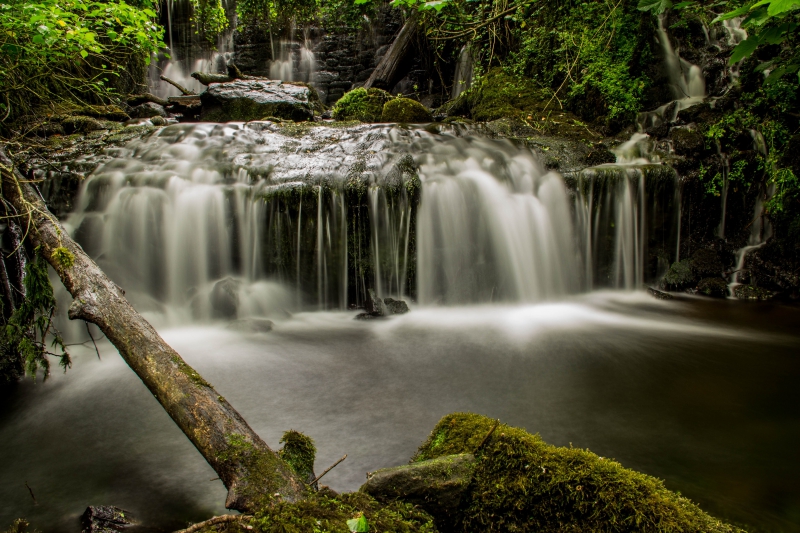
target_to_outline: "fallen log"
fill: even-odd
[[[416,10],[406,21],[385,55],[384,55],[363,87],[367,89],[374,87],[390,91],[405,74],[408,57],[413,48],[413,42],[419,28],[419,16]]]
[[[131,106],[137,106],[144,103],[149,102],[155,103],[159,105],[164,106],[168,105],[168,101],[149,93],[130,96],[127,100],[127,103]]]
[[[217,473],[228,490],[226,507],[244,512],[251,511],[277,501],[296,501],[306,496],[304,484],[290,468],[250,427],[237,411],[166,343],[155,330],[126,300],[123,292],[96,264],[71,237],[47,207],[31,183],[24,178],[6,155],[4,146],[0,146],[0,169],[4,201],[16,212],[15,221],[23,227],[30,225],[29,237],[57,272],[62,282],[74,299],[69,309],[69,318],[95,323],[117,349],[124,360],[139,377],[175,422]]]

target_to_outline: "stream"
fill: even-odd
[[[159,327],[164,338],[229,400],[274,449],[283,431],[293,428],[311,436],[318,446],[317,473],[347,452],[349,458],[327,475],[324,482],[339,491],[358,489],[369,470],[405,463],[441,416],[454,411],[475,411],[540,434],[550,444],[580,446],[665,480],[669,488],[683,492],[712,514],[767,531],[799,531],[800,503],[798,442],[800,423],[795,407],[800,404],[799,309],[773,303],[750,304],[692,298],[660,302],[641,292],[610,291],[585,294],[550,303],[413,309],[409,314],[380,321],[353,321],[354,311],[302,312],[276,322],[273,332],[247,335],[214,324]],[[75,365],[67,374],[56,373],[46,382],[26,380],[5,394],[0,413],[0,441],[5,445],[0,471],[0,523],[25,515],[38,530],[76,531],[78,516],[88,504],[112,504],[130,511],[147,527],[166,532],[222,512],[226,491],[214,473],[109,344],[101,342],[99,360],[91,344],[74,347]],[[36,506],[25,482],[35,492]]]

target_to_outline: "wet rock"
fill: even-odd
[[[247,318],[236,320],[227,325],[227,329],[229,329],[245,333],[265,333],[270,332],[273,328],[274,324],[271,320],[256,318]]]
[[[98,120],[94,118],[85,116],[72,116],[64,119],[61,122],[64,132],[68,134],[77,133],[87,133],[104,129],[103,124]]]
[[[166,117],[166,112],[163,106],[152,102],[146,102],[133,108],[130,114],[132,118],[149,118],[157,116]]]
[[[397,300],[390,298],[385,298],[384,301],[386,312],[391,315],[398,314],[403,314],[408,313],[409,309],[405,301],[401,300]]]
[[[239,294],[240,282],[231,278],[227,278],[217,282],[211,291],[210,298],[211,314],[212,318],[236,319],[237,315],[239,303]]]
[[[282,83],[278,81],[265,80],[239,80],[228,83],[214,83],[200,95],[202,105],[201,120],[216,122],[243,121],[259,120],[268,115],[298,122],[313,120],[314,115],[311,88],[303,85]]]
[[[689,156],[697,156],[705,149],[705,140],[702,134],[689,128],[681,127],[673,127],[669,133],[669,139],[672,141],[674,150],[678,155]]]
[[[723,270],[723,265],[717,253],[713,250],[705,248],[697,250],[691,257],[692,267],[697,276],[701,278],[719,276]]]
[[[112,506],[89,506],[85,511],[81,517],[82,529],[82,533],[114,533],[122,531],[133,524],[130,514],[122,509]]]
[[[384,104],[381,118],[381,122],[404,123],[423,123],[432,121],[432,116],[429,110],[419,102],[415,100],[407,98],[396,98],[389,101]]]
[[[651,287],[648,287],[647,290],[650,295],[657,299],[662,300],[669,300],[673,299],[673,296],[667,293],[663,292]]]
[[[471,453],[445,456],[430,460],[416,462],[408,465],[382,469],[368,474],[368,480],[359,490],[383,502],[401,500],[419,507],[435,517],[438,527],[447,530],[455,521],[462,497],[467,490],[473,477],[475,458]]]
[[[711,297],[723,298],[727,296],[728,290],[727,284],[725,280],[721,278],[705,278],[700,280],[697,286],[698,293]]]
[[[65,134],[65,130],[61,123],[55,122],[45,122],[32,129],[28,135],[32,136],[43,137],[48,137],[54,135],[61,135]]]
[[[755,301],[765,301],[774,298],[775,294],[773,292],[763,288],[750,285],[739,285],[734,288],[734,294],[737,299]]]
[[[590,166],[595,166],[603,164],[612,163],[616,163],[616,157],[604,144],[598,144],[591,149],[584,157],[586,164]]]
[[[150,117],[150,122],[155,126],[166,126],[168,122],[166,118],[159,116],[155,116],[151,118]]]
[[[385,305],[381,299],[377,297],[375,291],[372,289],[368,289],[367,294],[367,298],[365,302],[364,308],[366,313],[371,315],[380,316],[384,316],[387,314]]]

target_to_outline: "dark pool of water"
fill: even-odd
[[[405,463],[441,416],[453,411],[475,411],[540,434],[549,443],[584,447],[665,480],[668,487],[687,495],[712,514],[750,526],[752,530],[800,532],[800,309],[780,305],[698,300],[659,302],[640,294],[605,293],[539,306],[418,309],[403,317],[372,323],[353,321],[350,313],[305,313],[279,323],[270,334],[242,335],[216,326],[161,329],[163,336],[244,415],[245,419],[275,448],[283,431],[292,428],[308,433],[318,443],[318,472],[346,453],[349,458],[325,478],[337,490],[356,490],[370,470]],[[74,368],[45,382],[27,380],[2,394],[0,418],[0,527],[23,515],[42,531],[78,531],[77,517],[88,504],[114,504],[135,513],[145,525],[168,531],[224,511],[225,490],[215,474],[110,346],[101,343],[102,361],[89,349],[77,348]],[[35,505],[25,483],[36,495]]]

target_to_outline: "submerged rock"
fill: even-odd
[[[657,299],[662,300],[669,300],[673,299],[673,296],[667,293],[658,290],[648,286],[647,290],[650,295]]]
[[[271,320],[256,318],[246,318],[242,319],[236,320],[227,325],[227,328],[233,330],[245,333],[265,333],[270,332],[273,328],[274,324]]]
[[[82,529],[82,533],[115,533],[123,530],[127,527],[133,524],[130,514],[122,509],[112,506],[89,506],[85,511],[81,517]]]
[[[401,300],[397,300],[390,298],[385,298],[384,302],[387,313],[391,315],[394,314],[403,314],[408,313],[409,309],[405,301]]]
[[[737,299],[755,301],[764,301],[772,299],[776,293],[763,288],[750,285],[739,285],[734,288],[733,292]]]
[[[311,89],[306,86],[263,79],[265,80],[238,80],[227,83],[213,83],[200,96],[202,104],[201,120],[212,122],[247,121],[258,120],[268,116],[297,121],[313,120],[314,115]]]
[[[727,296],[728,288],[727,284],[723,278],[704,278],[697,284],[697,291],[701,294],[712,297],[723,298]]]
[[[354,317],[359,320],[366,320],[383,317],[396,314],[402,314],[407,313],[409,309],[405,301],[388,298],[382,299],[378,297],[373,289],[368,289],[367,294],[367,298],[364,305],[365,312]]]
[[[211,314],[212,318],[219,318],[234,319],[237,317],[239,302],[239,294],[240,282],[231,278],[227,278],[217,282],[214,286],[211,292],[210,297]]]

